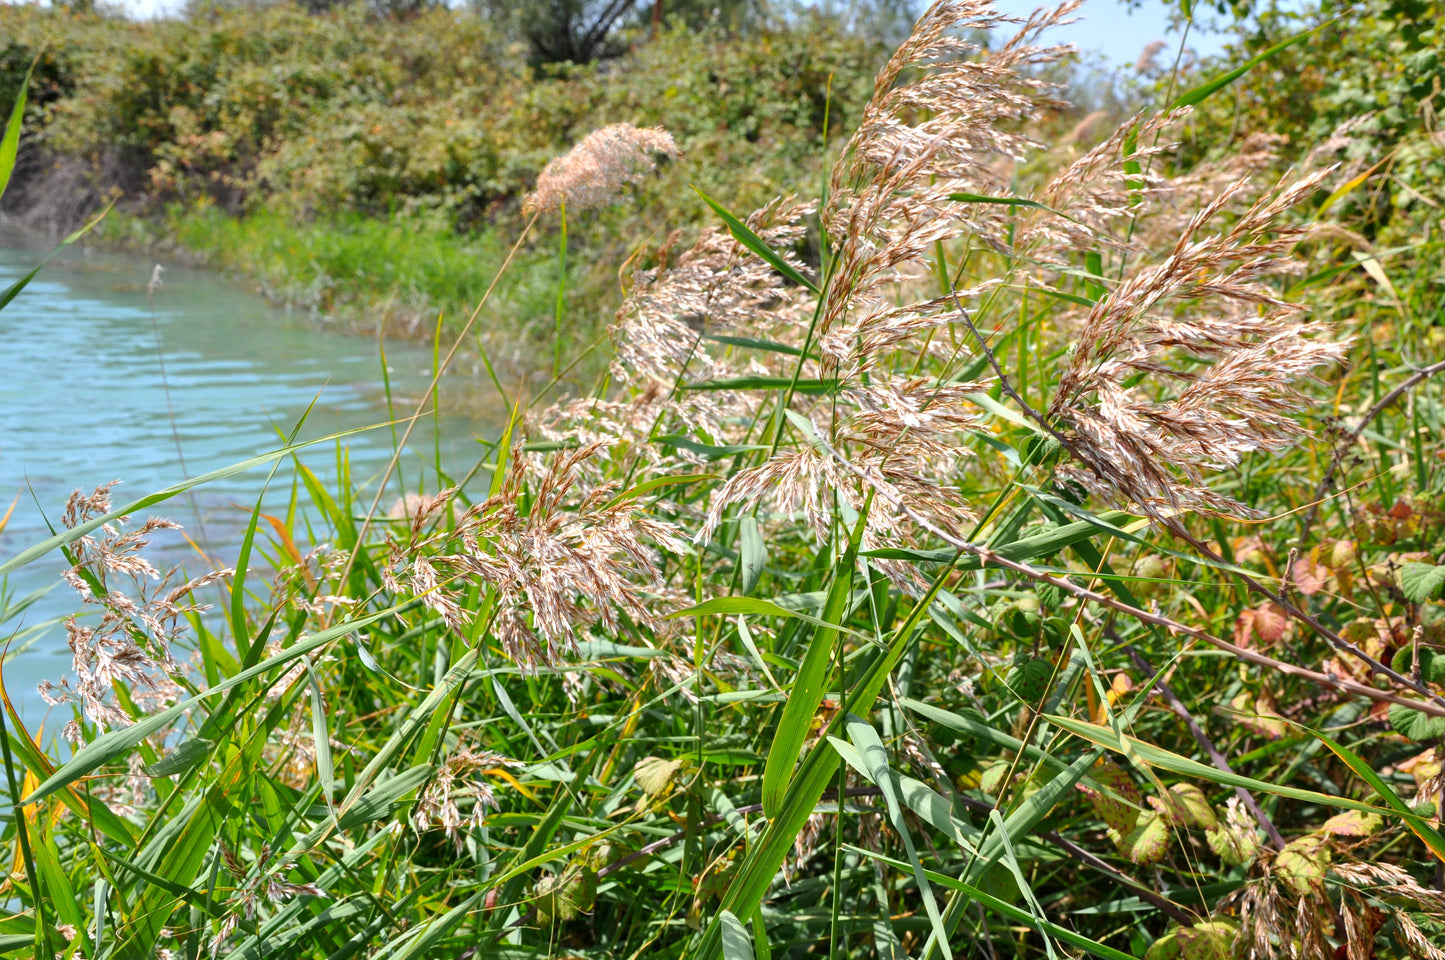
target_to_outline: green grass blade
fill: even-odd
[[[818,287],[795,269],[779,254],[770,247],[745,224],[700,190],[695,186],[693,188],[704,201],[724,222],[735,239],[740,243],[763,259],[786,277],[803,286],[816,294],[821,292]]]
[[[751,594],[758,584],[767,562],[767,552],[756,517],[747,514],[740,520],[739,537],[739,549],[741,561],[741,592],[746,595]]]
[[[1177,108],[1195,105],[1232,83],[1249,72],[1256,66],[1289,47],[1301,42],[1339,18],[1332,18],[1311,29],[1272,46],[1251,58],[1243,64],[1187,91],[1178,97],[1172,107]]]
[[[28,90],[35,64],[32,62],[23,79],[9,118],[3,137],[0,141],[0,197],[4,194],[13,173],[17,158],[19,137],[23,123],[23,117],[28,95]]]
[[[718,915],[721,931],[722,952],[725,960],[755,960],[751,939],[746,928],[731,911],[724,910]]]
[[[1445,863],[1445,837],[1425,818],[1418,815],[1379,775],[1368,763],[1348,748],[1323,733],[1308,728],[1304,728],[1312,736],[1321,742],[1345,763],[1350,769],[1364,780],[1404,821],[1406,825],[1441,861]]]
[[[292,444],[264,454],[188,479],[132,501],[108,513],[77,525],[29,547],[0,565],[0,578],[59,548],[64,546],[121,517],[135,513],[171,499],[196,487],[243,473],[292,455],[301,450],[318,444],[329,443],[386,425],[377,424],[342,431],[322,438]]]
[[[968,883],[934,871],[925,871],[931,882],[958,891],[968,898],[1009,919],[1051,936],[1105,960],[1139,960],[1132,955],[1089,939],[1074,931],[1049,921],[1040,921],[1027,911],[999,899]],[[900,869],[909,869],[907,863],[882,854],[850,846],[850,850]]]
[[[794,766],[807,738],[811,722],[824,696],[838,626],[846,618],[852,598],[852,575],[865,516],[860,518],[843,558],[834,565],[833,581],[823,612],[824,625],[816,628],[790,690],[765,764],[762,783],[762,801],[764,812],[769,818],[776,817],[780,811]],[[750,612],[729,609],[729,613]]]
[[[300,657],[356,630],[395,614],[408,605],[401,605],[352,621],[347,621],[303,639],[252,668],[245,670],[215,686],[162,711],[142,718],[130,726],[114,730],[102,735],[84,746],[20,802],[22,806],[33,804],[70,785],[107,763],[124,755],[143,739],[173,723],[190,708],[220,693]]]
[[[846,745],[835,738],[829,739],[833,746],[862,775],[881,788],[889,818],[895,830],[903,840],[911,869],[919,888],[919,892],[935,938],[947,960],[952,960],[952,954],[940,912],[927,876],[917,852],[909,827],[903,816],[901,799],[896,790],[884,746],[870,724],[854,715],[849,715],[844,724],[854,749],[844,753],[840,752]]]

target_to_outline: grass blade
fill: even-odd
[[[816,294],[821,292],[818,287],[795,269],[779,254],[770,247],[740,220],[700,190],[694,185],[694,189],[704,201],[724,222],[735,239],[774,267],[778,272]]]

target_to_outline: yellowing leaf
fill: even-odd
[[[640,788],[650,797],[657,798],[669,791],[674,780],[686,762],[682,759],[667,760],[662,758],[649,756],[638,761],[633,772],[634,778]]]
[[[1383,818],[1376,814],[1359,811],[1346,811],[1329,818],[1321,828],[1321,832],[1335,836],[1354,837],[1368,837],[1379,831],[1384,826]]]
[[[1168,826],[1164,818],[1154,811],[1147,811],[1139,815],[1133,829],[1128,834],[1120,834],[1110,828],[1109,833],[1120,853],[1137,865],[1150,865],[1161,861],[1168,847]]]
[[[1275,861],[1275,872],[1290,889],[1301,897],[1309,896],[1316,892],[1322,883],[1331,859],[1331,851],[1324,837],[1317,835],[1309,835],[1290,842],[1281,851]]]
[[[1200,788],[1190,783],[1180,783],[1169,787],[1169,796],[1162,798],[1149,797],[1150,804],[1173,825],[1189,828],[1214,829],[1218,824],[1217,816]]]
[[[1231,960],[1237,928],[1229,921],[1209,921],[1189,927],[1176,928],[1157,940],[1145,954],[1144,960]]]

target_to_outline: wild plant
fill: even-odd
[[[1445,912],[1430,865],[1445,862],[1438,747],[1445,735],[1441,542],[1440,397],[1425,368],[1402,379],[1409,415],[1361,398],[1342,446],[1380,469],[1361,481],[1319,435],[1372,331],[1319,319],[1305,211],[1341,189],[1330,166],[1280,172],[1259,141],[1222,170],[1175,170],[1171,131],[1223,81],[1209,81],[1055,164],[1030,132],[1060,104],[1045,69],[1069,54],[1038,39],[1078,9],[1072,2],[1011,25],[984,0],[939,0],[877,76],[875,92],[815,200],[783,198],[741,218],[703,193],[719,222],[638,253],[606,377],[590,395],[510,397],[511,419],[477,468],[401,494],[389,517],[376,512],[386,489],[325,491],[288,444],[312,502],[307,541],[335,544],[323,565],[299,551],[289,517],[269,547],[246,537],[222,626],[194,617],[199,659],[184,700],[146,706],[128,694],[139,674],[110,672],[122,716],[58,765],[25,732],[5,738],[16,844],[14,945],[35,955],[570,956],[845,954],[934,957],[1436,957]],[[530,205],[537,222],[607,200],[673,148],[662,131],[609,126],[548,167]],[[97,502],[49,544],[128,559],[133,541],[83,541],[119,512]],[[155,794],[113,811],[90,793],[94,777],[150,777]],[[246,594],[253,548],[278,572],[264,607]],[[1328,533],[1313,531],[1316,484],[1343,471],[1352,486],[1320,507]],[[169,647],[136,643],[159,666]]]

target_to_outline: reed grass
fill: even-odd
[[[745,216],[706,196],[718,224],[640,258],[610,332],[613,362],[587,395],[509,397],[514,415],[473,464],[434,464],[445,490],[346,482],[327,491],[306,468],[331,438],[228,468],[296,474],[311,497],[283,520],[251,523],[233,570],[168,581],[144,562],[148,513],[208,476],[115,507],[109,489],[71,499],[64,531],[0,564],[0,575],[60,549],[81,605],[100,613],[101,628],[70,624],[74,671],[45,695],[74,709],[69,750],[24,727],[8,692],[2,741],[12,810],[2,837],[12,855],[0,949],[32,957],[844,957],[1441,957],[1443,925],[1440,745],[1445,731],[1442,403],[1438,328],[1420,313],[1433,239],[1361,263],[1306,228],[1359,173],[1321,154],[1289,168],[1262,148],[1202,168],[1175,169],[1170,144],[1182,107],[1135,118],[1091,149],[1031,142],[1031,123],[1054,106],[1045,70],[1063,51],[1036,42],[1074,3],[1006,24],[984,0],[940,0],[888,63],[820,198],[786,198]],[[553,178],[541,215],[605,197],[611,165],[595,156],[586,176]],[[657,134],[613,127],[577,149],[614,151],[631,178]],[[1213,81],[1180,97],[1187,105],[1228,86]],[[1015,39],[977,48],[980,30]]]

